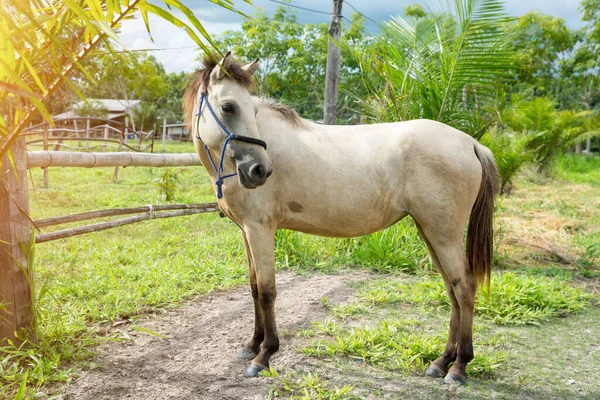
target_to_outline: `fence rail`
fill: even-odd
[[[196,166],[201,165],[199,158],[195,153],[161,154],[143,153],[116,152],[112,153],[91,153],[69,152],[35,151],[27,151],[28,157],[27,168],[68,167],[84,167],[88,168],[101,167],[120,167],[137,166],[158,167],[181,166]]]
[[[152,219],[166,218],[190,215],[202,213],[216,212],[221,211],[216,203],[208,203],[206,204],[199,204],[195,207],[173,211],[156,212],[145,207],[145,214],[122,218],[110,221],[97,223],[38,235],[35,238],[35,243],[37,244],[45,242],[103,230]],[[73,216],[59,217],[66,219]],[[118,211],[116,210],[103,210],[106,211]],[[102,211],[96,211],[96,213],[102,213]],[[153,208],[159,206],[150,206]],[[57,226],[57,223],[52,224]]]
[[[26,151],[25,135],[19,138],[12,148],[12,160],[6,155],[1,163],[5,169],[0,174],[4,184],[0,185],[0,302],[0,346],[7,339],[18,341],[14,334],[24,328],[30,328],[34,317],[31,308],[31,285],[34,279],[29,263],[30,242],[40,243],[103,230],[151,219],[166,218],[221,211],[216,203],[145,206],[93,211],[66,216],[55,217],[32,221],[29,217],[29,204],[27,178],[27,169],[36,168],[44,168],[44,179],[47,183],[47,167],[115,167],[115,180],[117,175],[118,167],[139,166],[151,167],[190,166],[202,165],[196,153],[160,154],[133,152],[90,153],[57,151],[48,151],[48,137],[47,126],[43,136],[44,151]],[[139,214],[131,216],[45,233],[32,237],[31,232],[32,228],[48,227],[68,223],[127,214]],[[101,139],[106,144],[110,139],[107,134]],[[62,144],[62,140],[70,140],[74,138],[62,137],[57,145]],[[88,137],[81,141],[97,139]],[[121,133],[120,140],[125,137]]]

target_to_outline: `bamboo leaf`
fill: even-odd
[[[0,89],[2,89],[6,91],[7,92],[12,93],[16,95],[29,98],[30,97],[42,98],[38,94],[30,91],[25,90],[16,85],[6,82],[0,81]]]

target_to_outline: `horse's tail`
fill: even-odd
[[[492,265],[493,249],[493,234],[494,200],[499,188],[499,176],[497,166],[490,150],[475,142],[474,151],[482,166],[482,175],[480,188],[471,212],[467,235],[466,249],[467,257],[470,267],[476,282],[479,284],[484,283],[487,279],[488,289],[489,289]]]

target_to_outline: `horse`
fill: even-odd
[[[473,358],[472,334],[474,303],[478,284],[489,283],[492,262],[494,201],[498,188],[498,170],[491,151],[466,134],[443,123],[423,119],[391,123],[345,126],[320,125],[303,119],[291,108],[250,94],[254,73],[260,64],[258,59],[246,65],[233,61],[230,51],[217,63],[213,57],[206,57],[203,66],[192,75],[184,95],[184,109],[199,158],[211,177],[221,212],[237,225],[241,231],[247,257],[255,318],[253,335],[240,351],[239,357],[251,361],[243,374],[252,378],[269,367],[270,357],[280,349],[275,314],[276,285],[274,253],[274,236],[277,229],[285,229],[332,237],[355,237],[382,230],[410,215],[427,246],[433,263],[443,279],[452,306],[447,344],[443,353],[426,368],[426,376],[444,378],[445,383],[463,384],[466,380],[466,366]],[[466,253],[462,243],[467,222]]]

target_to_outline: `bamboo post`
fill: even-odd
[[[28,214],[27,156],[24,138],[19,138],[12,148],[12,155],[15,166],[14,170],[8,155],[3,158],[1,168],[0,181],[0,344],[6,339],[15,340],[15,333],[24,328],[30,328],[33,320],[31,305],[32,299],[30,283],[33,278],[27,255],[32,227]]]
[[[86,121],[86,138],[89,139],[90,137],[90,121],[88,118]],[[86,141],[86,150],[90,149],[89,148],[89,141]]]
[[[108,139],[108,129],[106,125],[104,126],[103,127],[103,137],[104,141],[103,143],[102,152],[106,152],[106,148],[107,144],[106,140]]]
[[[125,116],[124,125],[125,131],[124,129],[125,135],[124,143],[127,144],[128,144],[128,118],[129,117]]]
[[[46,152],[48,149],[48,125],[45,124],[43,128],[43,148]],[[44,168],[43,171],[43,186],[44,188],[48,188],[48,175],[49,173],[48,168]]]
[[[154,146],[156,131],[156,123],[155,123],[153,128],[151,138],[152,138],[151,145],[151,151],[149,152],[153,153],[154,151]]]
[[[167,130],[166,123],[166,119],[163,119],[163,123],[162,138],[162,143],[161,152],[165,153],[166,139],[166,134]]]
[[[121,152],[123,146],[124,136],[124,127],[123,125],[120,134],[120,138],[118,148],[118,152]],[[115,168],[113,177],[113,181],[115,184],[118,180],[118,178],[119,166],[115,166]]]
[[[138,137],[138,151],[141,151],[142,148],[143,136],[145,132],[143,130],[143,124],[142,124],[139,131],[137,131]]]
[[[80,139],[79,131],[78,127],[77,120],[73,120],[74,126],[75,134],[78,140],[79,139]],[[78,143],[78,147],[81,147],[81,141],[79,140],[76,142]]]
[[[65,134],[65,126],[63,126],[67,123],[63,123],[62,130],[56,132],[60,134],[59,135],[56,139],[57,141],[54,146],[54,151],[60,151],[61,145],[63,141],[63,138]]]

